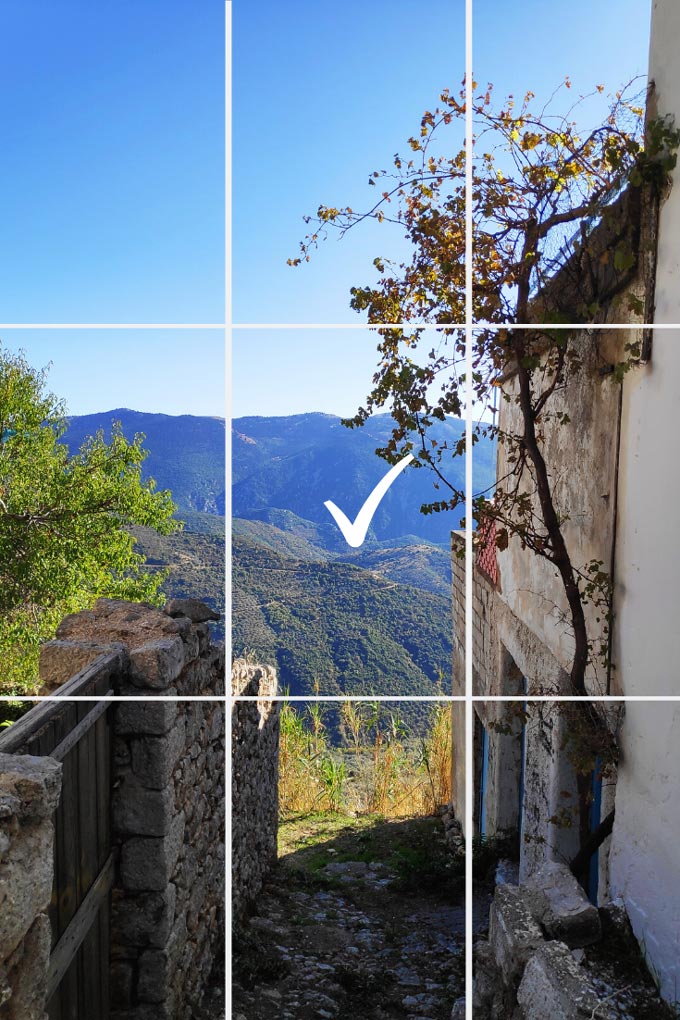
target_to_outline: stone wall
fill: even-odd
[[[223,646],[211,644],[209,622],[218,619],[217,614],[196,599],[178,599],[169,601],[163,610],[145,604],[100,598],[92,609],[66,617],[57,630],[56,639],[42,645],[40,657],[40,675],[43,685],[42,694],[48,694],[107,651],[122,650],[125,663],[115,683],[115,694],[150,697],[156,694],[167,697],[200,695],[223,696],[225,688],[225,662]]]
[[[238,919],[258,895],[266,875],[277,857],[278,801],[278,761],[280,702],[272,700],[278,691],[275,671],[269,667],[254,666],[242,661],[234,663],[232,674],[232,694],[234,698],[247,697],[257,700],[232,702],[232,912]]]
[[[224,844],[225,766],[224,706],[222,702],[165,701],[161,702],[128,702],[117,707],[114,717],[115,745],[113,819],[113,840],[120,850],[120,865],[113,895],[112,930],[112,1007],[114,1020],[192,1020],[214,967],[221,964],[225,918],[225,848]]]
[[[0,754],[0,1020],[43,1020],[46,995],[46,982],[51,943],[51,929],[47,911],[52,893],[54,840],[53,815],[59,800],[61,785],[61,765],[53,759]]]
[[[112,841],[119,856],[112,896],[111,963],[112,1020],[192,1020],[200,1009],[202,996],[214,967],[222,967],[225,924],[225,757],[224,648],[210,643],[209,622],[216,614],[197,600],[173,600],[162,610],[150,606],[102,599],[89,611],[67,617],[59,627],[56,639],[43,645],[40,666],[44,693],[55,689],[110,650],[118,651],[117,665],[108,679],[115,694],[147,700],[114,702],[113,718],[114,746],[112,809]],[[0,931],[5,918],[0,885]],[[46,897],[49,902],[52,881],[50,876]],[[51,847],[45,859],[52,863]],[[49,925],[46,952],[49,957]],[[31,759],[46,764],[50,759]],[[181,700],[198,696],[204,700]]]

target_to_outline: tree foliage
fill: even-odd
[[[46,389],[46,372],[33,369],[22,355],[0,350],[0,654],[2,665],[0,684],[5,691],[25,690],[36,685],[36,663],[40,641],[50,636],[64,614],[90,607],[99,596],[158,602],[162,575],[146,573],[144,556],[139,553],[129,527],[137,524],[168,534],[179,526],[172,517],[175,507],[168,491],[156,491],[153,480],[142,481],[141,468],[146,454],[141,433],[129,442],[117,425],[108,444],[101,433],[87,439],[73,456],[62,440],[67,426],[64,405]]]
[[[466,453],[463,441],[451,449],[431,438],[432,423],[461,413],[465,399],[474,398],[480,410],[494,405],[498,380],[511,374],[517,384],[503,396],[517,405],[519,426],[511,431],[479,422],[472,441],[485,432],[504,442],[511,470],[492,493],[480,493],[475,501],[476,520],[497,522],[497,543],[504,548],[512,535],[553,565],[563,585],[575,639],[572,690],[585,694],[585,672],[594,649],[585,628],[584,602],[608,603],[608,579],[600,563],[574,564],[569,555],[544,449],[545,430],[554,397],[583,363],[576,336],[551,324],[597,319],[611,300],[624,298],[630,316],[644,312],[644,301],[632,286],[639,253],[642,218],[669,182],[680,134],[667,120],[645,120],[645,98],[634,94],[634,82],[614,94],[592,130],[583,129],[583,121],[604,88],[571,101],[571,82],[567,78],[547,103],[539,103],[529,90],[519,103],[510,96],[496,107],[492,86],[473,90],[474,149],[471,212],[473,231],[473,321],[481,324],[473,335],[473,377],[464,378],[464,332],[454,326],[466,322],[465,265],[465,148],[447,153],[447,130],[457,139],[466,111],[464,93],[441,92],[439,106],[423,115],[419,134],[408,139],[409,156],[394,155],[392,169],[373,172],[368,183],[382,190],[379,199],[366,211],[320,205],[293,265],[299,265],[331,230],[343,235],[367,218],[390,223],[404,231],[411,257],[400,262],[376,257],[377,283],[351,289],[351,306],[379,326],[378,365],[364,406],[346,424],[359,427],[379,408],[389,404],[396,423],[390,441],[378,452],[392,462],[408,451],[436,471],[445,498],[422,509],[427,512],[451,509],[463,502],[466,494],[452,485],[446,467],[451,457]],[[640,344],[632,341],[613,368],[612,379],[617,382],[640,357]],[[443,325],[440,334],[390,325],[419,321]],[[511,328],[536,323],[535,330]]]
[[[496,106],[492,87],[473,89],[474,140],[471,201],[473,278],[472,308],[466,302],[466,151],[457,141],[466,111],[464,90],[457,97],[445,89],[436,108],[423,114],[419,134],[408,139],[408,156],[394,155],[391,170],[374,171],[368,183],[381,191],[377,201],[363,212],[340,206],[320,206],[291,266],[301,264],[332,230],[343,235],[367,218],[392,224],[404,233],[410,256],[400,260],[375,258],[378,281],[351,289],[351,306],[379,327],[378,364],[366,402],[346,425],[360,427],[377,409],[390,404],[396,425],[390,440],[378,453],[392,462],[408,451],[436,472],[445,498],[422,509],[427,512],[455,509],[466,497],[451,484],[446,469],[451,457],[466,453],[464,442],[451,449],[431,439],[432,423],[460,413],[466,400],[474,399],[479,410],[495,407],[498,390],[514,409],[492,424],[477,423],[472,442],[485,432],[503,444],[507,473],[490,492],[476,494],[474,513],[483,535],[493,534],[500,549],[514,539],[550,564],[562,585],[574,642],[570,678],[572,693],[586,695],[586,672],[597,654],[608,655],[612,584],[602,562],[576,563],[564,537],[566,518],[555,496],[556,466],[550,463],[545,443],[550,423],[568,427],[568,410],[555,411],[556,397],[585,366],[579,332],[556,328],[561,323],[605,321],[612,302],[635,322],[654,309],[649,280],[641,268],[654,245],[653,222],[676,161],[680,133],[669,119],[645,119],[645,98],[634,94],[634,83],[615,93],[591,130],[582,127],[605,88],[571,102],[571,82],[567,78],[545,104],[529,90],[518,103],[511,96]],[[640,340],[627,341],[607,379],[616,385],[642,356]],[[587,631],[586,605],[593,602],[606,622],[602,649]],[[459,328],[471,320],[479,326],[472,334],[473,376],[464,377],[465,335]],[[587,830],[589,766],[579,772],[580,826]],[[605,726],[585,708],[578,710],[599,744],[611,742]],[[440,333],[418,330],[417,322],[440,324]],[[453,133],[453,153],[448,149],[447,132]]]

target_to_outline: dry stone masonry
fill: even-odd
[[[225,773],[224,714],[222,702],[151,702],[120,705],[115,718],[115,788],[113,806],[114,841],[120,849],[119,877],[113,896],[112,945],[112,1002],[114,1020],[192,1020],[220,953],[225,920],[224,777]]]
[[[219,616],[197,599],[178,599],[169,601],[163,610],[141,603],[131,603],[100,598],[92,610],[67,616],[57,630],[56,639],[43,645],[40,657],[40,674],[44,694],[48,694],[106,652],[121,651],[125,663],[116,686],[116,694],[151,696],[155,693],[165,696],[224,695],[224,647],[211,644],[209,622]]]
[[[232,696],[257,699],[246,701],[232,701],[232,910],[237,919],[259,894],[265,877],[277,859],[278,800],[278,759],[280,703],[273,700],[277,691],[276,673],[272,668],[251,665],[243,661],[236,661],[232,671]]]
[[[624,960],[615,961],[615,974],[603,971],[597,963],[599,946],[616,936],[619,946],[634,946],[634,939],[623,908],[612,902],[599,910],[592,904],[566,865],[549,861],[521,886],[498,884],[491,907],[488,940],[479,940],[475,947],[475,975],[473,1001],[475,1020],[618,1020],[625,1016],[663,1017],[667,1015],[651,982],[646,985],[634,972],[620,973]],[[641,1013],[629,1013],[631,1004],[645,1007]],[[603,933],[603,920],[608,924],[607,932]]]
[[[148,699],[115,703],[113,711],[114,758],[112,782],[113,845],[117,851],[116,875],[112,892],[111,967],[112,1020],[192,1020],[200,1014],[202,998],[214,968],[222,965],[225,922],[225,771],[224,648],[211,644],[209,622],[217,616],[197,600],[173,600],[162,610],[147,605],[102,599],[91,610],[65,618],[54,640],[43,646],[40,665],[43,693],[52,692],[80,670],[106,664],[112,693]],[[52,889],[52,815],[58,802],[60,766],[49,758],[23,758],[0,754],[0,1020],[43,1020],[44,982],[52,937],[46,912]],[[200,694],[205,701],[180,700]]]
[[[51,942],[51,930],[47,911],[52,894],[54,832],[52,818],[58,802],[61,788],[61,765],[52,759],[0,754],[0,1019],[5,1020],[43,1020],[47,972]]]

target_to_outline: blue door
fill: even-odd
[[[595,762],[591,787],[592,798],[590,810],[590,831],[594,832],[599,825],[601,820],[602,782],[602,760],[598,757]],[[592,855],[589,863],[588,884],[587,890],[590,901],[596,906],[598,901],[599,871],[599,850]]]
[[[486,800],[488,781],[489,749],[489,744],[488,733],[485,727],[481,725],[482,741],[482,761],[479,796],[479,831],[481,836],[485,837],[487,833]]]

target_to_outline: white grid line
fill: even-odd
[[[231,329],[244,331],[261,330],[362,330],[378,331],[382,329],[394,329],[432,331],[438,331],[455,329],[464,330],[514,331],[561,330],[573,331],[578,330],[598,331],[605,330],[676,330],[680,329],[680,323],[636,323],[632,322],[614,323],[592,323],[586,322],[564,323],[538,322],[530,324],[498,323],[470,320],[464,322],[432,323],[419,320],[377,323],[231,323]]]
[[[265,702],[326,703],[364,702],[373,703],[445,703],[449,704],[462,703],[489,703],[493,702],[508,703],[574,703],[581,702],[610,704],[630,703],[665,703],[680,702],[680,695],[544,695],[473,695],[469,698],[465,695],[414,696],[392,695],[279,695],[264,698],[251,695],[234,695],[230,700],[232,704],[240,702]],[[155,700],[152,698],[133,698],[130,700]],[[202,700],[217,700],[215,696]],[[178,700],[175,696],[164,700]],[[114,696],[111,700],[122,700]],[[32,700],[44,700],[39,697]]]
[[[472,704],[473,686],[472,661],[473,635],[472,626],[473,590],[472,563],[472,498],[473,482],[472,469],[473,393],[472,352],[473,332],[471,326],[466,324],[465,339],[465,479],[466,485],[465,504],[465,775],[464,843],[465,855],[465,1020],[473,1020],[472,992],[473,988],[473,867],[472,841],[473,815],[473,708]],[[465,258],[465,316],[468,324],[474,317],[473,302],[473,225],[472,214],[473,182],[473,129],[472,110],[473,86],[473,0],[466,0],[465,11]]]
[[[225,428],[225,574],[224,581],[225,603],[225,765],[225,902],[224,906],[225,926],[224,939],[225,1017],[232,1017],[232,925],[231,920],[232,886],[232,738],[231,713],[227,714],[227,676],[230,672],[231,654],[231,578],[231,543],[227,525],[231,518],[231,428]],[[232,285],[232,169],[232,9],[230,1],[225,1],[225,75],[224,90],[225,112],[225,220],[224,229],[225,251],[224,267],[225,275],[225,390],[226,400],[225,415],[227,423],[231,421],[232,405],[231,379],[232,375],[231,321],[233,316]]]
[[[466,890],[465,957],[466,1020],[472,1020],[472,952],[473,938],[472,915],[473,718],[473,705],[478,702],[536,703],[540,702],[659,703],[680,702],[680,696],[489,696],[475,695],[472,690],[472,404],[471,384],[472,338],[475,330],[532,329],[548,328],[558,330],[586,329],[590,331],[652,329],[659,330],[680,330],[680,322],[512,323],[475,322],[472,317],[472,109],[472,0],[466,0],[466,223],[466,322],[435,323],[418,321],[382,323],[294,322],[232,322],[230,217],[231,203],[231,80],[231,3],[225,0],[224,81],[225,223],[224,243],[225,267],[225,322],[0,322],[0,329],[27,330],[224,330],[227,379],[231,378],[232,330],[359,330],[378,331],[384,328],[430,331],[464,330],[466,335],[466,454],[465,603],[466,613],[465,636],[465,695],[459,696],[289,696],[270,699],[277,702],[324,702],[328,703],[361,702],[466,704],[465,798]],[[175,702],[219,702],[224,704],[226,725],[225,779],[226,845],[231,847],[231,732],[226,712],[227,694],[220,696],[143,695],[137,696],[81,696],[65,699],[56,695],[34,696],[0,696],[0,702]],[[225,994],[226,1016],[231,1014],[231,928],[228,922],[225,927]],[[225,576],[225,618],[229,618],[230,572],[230,542],[225,532],[226,559]],[[231,891],[230,853],[225,862],[225,907],[228,914]],[[226,429],[226,481],[230,480],[229,433]],[[230,704],[262,700],[254,697],[230,698]],[[230,392],[227,385],[226,419],[231,417]],[[230,501],[227,493],[226,521],[230,520]]]
[[[226,328],[225,323],[175,323],[167,322],[165,323],[0,323],[0,329],[5,330],[103,330],[109,331],[120,330],[222,330]]]

